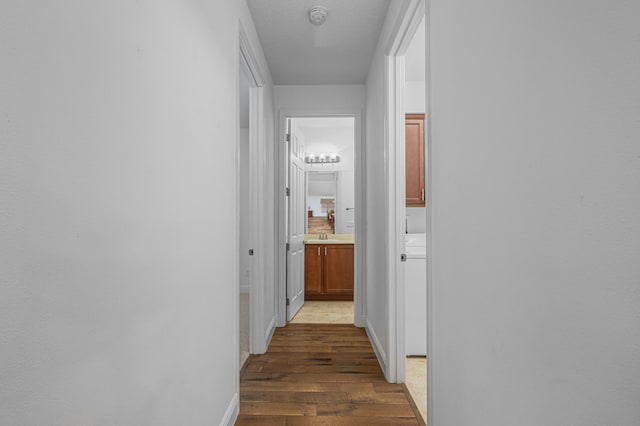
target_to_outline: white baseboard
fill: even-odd
[[[230,402],[225,414],[220,423],[220,426],[233,426],[236,420],[239,413],[239,402],[238,395],[236,392]]]
[[[265,352],[268,347],[275,331],[276,327],[276,319],[274,315],[269,323],[266,330],[265,337]]]
[[[368,318],[365,321],[366,325],[365,329],[373,348],[377,358],[380,364],[381,368],[387,378],[387,358],[386,353],[379,340],[375,332],[373,327]]]

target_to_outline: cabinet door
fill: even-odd
[[[305,299],[307,295],[322,294],[322,256],[324,253],[321,245],[315,244],[310,245],[305,245]]]
[[[324,293],[330,295],[340,295],[353,297],[354,277],[354,249],[352,244],[343,244],[341,245],[325,245],[326,251],[324,254]]]
[[[407,114],[405,124],[405,154],[406,160],[405,164],[406,178],[406,206],[425,206],[425,180],[424,157],[424,114]]]

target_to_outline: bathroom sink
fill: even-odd
[[[328,244],[345,243],[345,241],[344,240],[332,239],[310,239],[305,241],[307,243],[314,244],[323,243]]]

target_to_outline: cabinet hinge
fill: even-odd
[[[407,259],[406,254],[401,254],[400,257],[401,262],[406,262]]]
[[[286,243],[286,251],[289,251],[290,249],[290,243]]]
[[[253,249],[249,249],[249,256],[253,256],[254,255],[254,251]]]
[[[288,188],[285,188],[285,194],[286,196],[290,196],[290,188],[286,187]]]
[[[285,139],[286,142],[290,142],[291,138],[291,135],[290,134],[286,134]]]
[[[289,306],[290,304],[290,300],[288,297],[286,300],[286,306]]]

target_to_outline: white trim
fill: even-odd
[[[248,67],[249,75],[253,78],[253,82],[256,87],[262,87],[264,83],[263,73],[250,42],[241,21],[239,24],[239,50],[245,62]]]
[[[405,0],[385,49],[385,55],[390,56],[404,56],[411,42],[416,31],[420,24],[425,12],[425,0]]]
[[[405,178],[404,113],[405,79],[404,56],[424,15],[424,0],[405,0],[390,37],[385,52],[384,70],[385,120],[386,124],[384,146],[388,161],[388,232],[389,250],[388,254],[389,310],[389,358],[386,373],[387,379],[392,382],[404,382],[406,377],[405,318],[405,294],[404,271],[400,258],[404,250],[404,219],[406,215],[405,198]]]
[[[386,375],[388,370],[387,365],[387,357],[384,348],[376,334],[373,327],[368,318],[367,317],[365,330],[368,336],[373,348],[382,370],[385,374],[385,378],[389,381],[388,377]]]
[[[275,184],[276,204],[276,228],[278,235],[275,244],[276,278],[276,324],[280,327],[286,325],[286,253],[285,249],[286,239],[286,201],[284,191],[285,186],[286,160],[285,146],[286,119],[297,117],[355,117],[355,123],[355,202],[355,272],[354,295],[354,324],[358,327],[364,327],[366,290],[365,285],[365,244],[364,231],[366,227],[365,218],[365,195],[364,118],[363,110],[359,108],[336,108],[334,109],[282,109],[278,111],[277,137],[276,144],[276,175]]]
[[[354,172],[355,180],[355,190],[354,199],[356,211],[354,216],[355,224],[355,269],[354,304],[354,325],[357,327],[364,327],[366,318],[366,232],[366,156],[365,141],[366,127],[364,111],[361,110],[356,117],[356,131]]]
[[[277,318],[273,317],[272,318],[267,328],[265,334],[265,341],[268,342],[270,341],[275,331],[276,327],[275,323]]]
[[[232,398],[222,419],[219,424],[222,426],[233,426],[239,414],[239,402],[238,393],[235,393]]]
[[[265,101],[264,72],[256,58],[255,51],[248,38],[241,22],[239,28],[239,50],[240,62],[248,73],[250,81],[250,132],[249,136],[250,204],[250,244],[254,251],[254,255],[250,264],[250,274],[251,278],[249,291],[251,295],[250,300],[250,353],[257,354],[265,352],[269,341],[264,339],[265,321],[264,315],[265,309],[265,301],[264,282],[266,275],[266,253],[270,251],[272,247],[266,247],[270,237],[265,236],[266,229],[264,216],[258,213],[266,210],[265,194],[270,186],[266,178],[268,163],[266,156],[268,139],[265,123]]]
[[[427,409],[427,417],[426,421],[428,425],[434,425],[434,414],[435,410],[434,399],[435,394],[434,379],[434,359],[433,355],[434,341],[434,327],[435,309],[432,272],[432,234],[432,149],[431,126],[432,109],[431,94],[431,63],[430,4],[430,0],[425,0],[425,53],[425,70],[426,74],[425,83],[425,128],[426,182],[426,240],[427,272],[427,322],[426,326],[427,338]]]
[[[396,330],[389,334],[389,369],[388,376],[390,381],[401,383],[405,382],[405,364],[404,360],[406,356],[405,343],[405,294],[404,267],[399,258],[404,251],[404,227],[406,214],[405,199],[405,177],[404,90],[404,56],[386,56],[385,63],[389,84],[387,88],[387,113],[389,118],[385,144],[388,157],[388,197],[389,257],[388,280],[390,284],[389,295],[389,319],[390,330]]]

